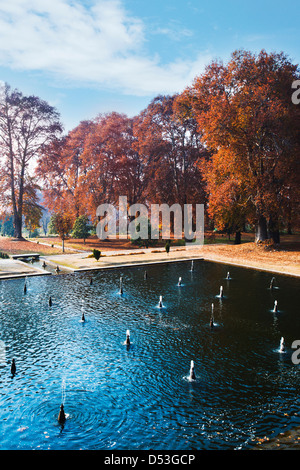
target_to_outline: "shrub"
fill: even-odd
[[[96,249],[93,250],[93,255],[96,260],[98,261],[101,255],[101,251],[100,251]]]

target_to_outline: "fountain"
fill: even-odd
[[[124,344],[127,346],[130,346],[130,332],[128,329],[126,332],[126,339]]]
[[[66,416],[64,410],[64,405],[62,404],[61,403],[60,410],[58,417],[58,420],[60,424],[61,424],[65,423],[66,419]]]
[[[194,362],[193,360],[191,361],[190,370],[189,379],[190,381],[195,380],[196,380],[196,378],[194,368]]]
[[[182,284],[182,279],[183,278],[179,277],[178,284],[178,286],[181,286]]]
[[[81,322],[85,322],[85,318],[84,313],[82,313]]]
[[[230,274],[228,271],[227,274],[226,279],[229,280],[230,280]]]
[[[147,273],[147,271],[145,271],[144,274],[144,280],[146,280],[148,276]]]
[[[190,271],[193,272],[194,270],[194,262],[192,259],[191,263],[191,267]]]
[[[16,371],[15,359],[12,359],[11,367],[11,371],[12,375],[15,375]]]
[[[211,307],[211,311],[210,326],[212,328],[214,328],[215,325],[214,320],[214,305],[212,302]]]
[[[278,312],[278,304],[277,300],[275,300],[274,305],[273,311],[274,313]]]
[[[65,396],[65,379],[63,379],[62,382],[62,402],[60,407],[60,411],[58,417],[58,422],[63,425],[65,422],[67,417],[64,410]]]
[[[223,294],[224,296],[223,291],[223,286],[220,286],[220,292],[218,296],[216,297],[223,298]]]
[[[49,300],[49,305],[51,308],[52,304],[52,299],[50,295]]]
[[[123,293],[123,284],[122,275],[120,278],[120,287],[119,294],[122,295]]]
[[[24,288],[24,294],[26,294],[27,290],[26,280],[25,279]]]
[[[280,344],[279,352],[281,353],[285,352],[285,346],[284,339],[285,338],[281,337]]]
[[[159,301],[158,307],[161,308],[163,307],[162,300],[162,296],[160,296]]]
[[[270,289],[272,290],[274,286],[275,278],[276,277],[272,277],[270,284]]]

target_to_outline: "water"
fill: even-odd
[[[192,273],[190,261],[147,267],[147,280],[142,267],[103,271],[27,278],[27,294],[23,293],[24,279],[0,281],[0,449],[66,449],[145,450],[248,449],[255,438],[267,436],[272,437],[283,431],[300,425],[299,404],[300,379],[299,366],[291,363],[292,341],[300,339],[299,292],[299,279],[276,275],[277,289],[269,290],[271,274],[230,266],[230,281],[226,280],[228,266],[195,260]],[[57,419],[62,402],[67,418],[63,426]],[[196,380],[189,381],[190,361],[194,361]],[[11,358],[15,358],[17,371],[14,377],[10,372]],[[209,327],[213,303],[215,328]],[[285,353],[279,353],[281,336],[285,342]],[[124,344],[127,330],[130,330],[130,347]],[[123,278],[123,295],[119,294],[121,274]],[[224,298],[218,298],[220,284],[224,290]],[[158,308],[158,298],[163,295],[163,308]],[[278,313],[273,312],[274,300],[278,300]],[[177,286],[179,275],[183,280],[182,287]],[[85,322],[80,321],[84,311]],[[53,304],[49,307],[50,294]]]

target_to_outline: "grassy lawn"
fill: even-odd
[[[62,253],[62,240],[58,237],[43,237],[27,240],[18,241],[13,238],[0,236],[0,252],[5,253],[9,255],[27,253],[38,253],[45,256],[60,254]],[[113,240],[99,240],[96,236],[87,238],[85,244],[82,239],[77,239],[69,238],[64,241],[65,253],[70,253],[77,252],[73,250],[90,252],[94,249],[99,249],[102,253],[106,251],[131,250],[140,250],[145,248],[132,243],[130,240],[123,240],[119,239]],[[229,237],[225,234],[206,232],[204,240],[204,245],[218,245],[222,244],[229,245],[234,245],[234,236]],[[292,235],[281,235],[281,239],[280,250],[288,250],[300,251],[300,234]],[[242,233],[241,244],[254,242],[254,233]],[[184,240],[172,240],[172,247],[184,246]],[[165,240],[161,240],[151,249],[165,247]]]

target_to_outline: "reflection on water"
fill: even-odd
[[[299,281],[292,277],[276,276],[276,290],[270,287],[271,276],[267,273],[231,267],[229,279],[227,266],[195,260],[192,267],[190,262],[148,266],[146,275],[143,267],[104,271],[27,278],[27,292],[23,292],[24,280],[0,281],[0,417],[1,449],[222,449],[249,448],[254,440],[266,436],[273,437],[283,430],[299,425],[299,366],[291,362],[291,343],[300,337],[300,318],[298,308]],[[67,419],[62,426],[57,420],[61,404],[63,404]],[[10,375],[10,363],[15,358],[16,374]],[[275,299],[280,307],[277,313],[272,311]],[[285,344],[284,353],[279,353],[282,336]],[[189,381],[192,363],[196,377]],[[164,308],[157,308],[161,295]],[[217,296],[221,284],[224,295]],[[119,295],[121,275],[123,292]],[[178,289],[178,278],[184,281]],[[214,327],[210,323],[213,311]]]

